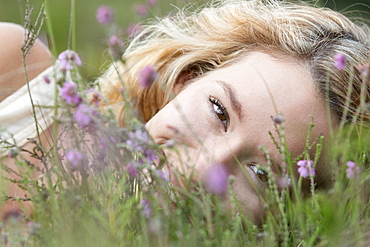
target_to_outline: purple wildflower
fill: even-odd
[[[149,6],[155,6],[157,2],[157,0],[147,0],[148,7]]]
[[[147,143],[148,143],[150,139],[148,134],[146,131],[139,129],[138,129],[133,132],[129,132],[128,136],[129,138],[126,142],[127,145],[134,151],[144,152],[144,150],[143,146]]]
[[[116,35],[112,35],[109,40],[109,46],[113,47],[114,46],[122,47],[124,46],[124,42],[122,38],[121,38]]]
[[[166,172],[160,169],[156,169],[158,170],[155,170],[157,176],[162,180],[166,182],[169,182],[170,181],[169,174]]]
[[[144,154],[146,158],[147,163],[149,163],[150,164],[159,160],[158,156],[155,154],[154,150],[150,149],[151,148],[147,148],[144,150]]]
[[[128,140],[126,140],[126,144],[128,149],[132,151],[140,152],[144,157],[139,158],[139,163],[144,164],[144,163],[148,163],[150,164],[159,160],[158,156],[154,153],[156,152],[147,146],[150,142],[150,138],[148,134],[145,130],[137,129],[137,130],[129,132],[128,135]]]
[[[114,10],[110,7],[103,5],[97,9],[96,15],[96,19],[100,25],[101,24],[104,25],[112,23],[114,20]]]
[[[213,194],[217,195],[221,195],[225,193],[227,189],[228,185],[228,178],[229,174],[228,174],[226,166],[221,164],[217,164],[212,166],[208,169],[207,176],[205,179],[205,186],[207,191]]]
[[[284,119],[283,115],[279,114],[274,117],[272,117],[272,119],[275,125],[279,125],[283,123],[285,119]]]
[[[134,7],[137,14],[142,17],[146,17],[148,14],[148,7],[146,5],[142,4],[136,4],[135,7]]]
[[[102,101],[103,97],[100,92],[99,92],[94,89],[89,89],[88,91],[87,89],[88,99],[89,97],[89,102],[90,104],[94,104],[95,106],[99,106],[101,101]]]
[[[346,60],[347,60],[345,56],[346,55],[344,55],[340,53],[339,53],[334,56],[334,66],[339,70],[341,70],[345,68],[346,64]]]
[[[67,104],[73,104],[77,106],[81,103],[82,99],[79,95],[77,91],[77,85],[72,81],[66,81],[68,82],[64,82],[63,86],[60,90],[60,94],[62,98],[66,101]]]
[[[83,154],[76,150],[70,150],[66,153],[65,157],[67,161],[71,164],[73,168],[77,168],[81,166],[86,162],[86,158]]]
[[[134,163],[130,162],[125,168],[128,173],[131,177],[136,177],[138,172],[138,165]]]
[[[312,160],[301,160],[297,162],[298,167],[299,165],[298,172],[299,172],[300,176],[305,178],[309,176],[314,176],[316,174],[314,169],[313,164],[314,164]]]
[[[356,163],[352,161],[348,161],[346,165],[347,165],[346,173],[347,177],[347,178],[351,179],[354,178],[359,175],[360,171],[360,167],[356,165]]]
[[[127,31],[127,35],[131,38],[135,37],[135,36],[141,32],[143,28],[142,27],[142,26],[138,24],[133,23],[129,25]]]
[[[140,85],[144,88],[149,87],[154,81],[158,76],[158,74],[154,67],[150,65],[149,65],[144,68],[140,70],[138,74],[138,78],[137,78]]]
[[[144,199],[140,201],[140,205],[141,205],[144,216],[148,219],[151,217],[152,213],[152,209],[150,203],[150,201],[146,199]]]
[[[76,52],[71,50],[67,50],[59,54],[58,58],[60,62],[60,66],[62,70],[63,71],[67,71],[73,69],[73,65],[72,62],[73,62],[77,65],[81,65],[82,63],[81,59],[80,58]]]
[[[124,45],[124,43],[123,39],[118,37],[117,35],[112,35],[109,40],[109,50],[112,57],[116,59],[119,59],[121,56]]]
[[[89,106],[85,104],[80,104],[77,108],[74,114],[74,117],[80,128],[90,127],[95,123],[93,119],[93,117],[98,115],[98,113],[93,109]]]
[[[8,154],[8,158],[14,158],[18,155],[20,151],[18,147],[13,147],[9,150]]]
[[[99,146],[101,150],[105,151],[109,150],[109,147],[113,146],[116,142],[115,138],[111,137],[102,137],[100,140],[99,144],[100,144]]]
[[[45,82],[45,83],[50,84],[51,80],[50,81],[50,76],[47,74],[43,76],[43,78]]]
[[[364,63],[366,64],[358,65],[357,69],[359,70],[360,74],[360,78],[364,80],[364,79],[369,77],[370,73],[370,63]]]

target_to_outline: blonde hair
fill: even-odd
[[[124,63],[117,62],[111,66],[99,80],[104,95],[113,103],[118,104],[119,120],[123,123],[123,101],[119,88],[124,87],[135,106],[142,116],[143,121],[147,121],[170,101],[174,88],[180,77],[185,75],[194,78],[234,60],[242,53],[255,49],[261,49],[269,51],[277,51],[307,64],[315,81],[317,90],[322,97],[328,99],[332,110],[340,117],[351,119],[360,105],[360,97],[365,102],[370,101],[369,80],[364,80],[356,68],[357,66],[368,62],[370,53],[370,29],[365,25],[356,24],[338,12],[325,8],[318,8],[302,3],[290,3],[271,0],[270,1],[254,0],[248,1],[233,0],[229,1],[216,1],[197,11],[189,11],[183,10],[173,16],[158,20],[144,27],[138,36],[134,38],[123,56]],[[146,88],[140,87],[137,80],[138,72],[148,65],[152,65],[158,71],[159,77],[151,86]],[[347,60],[346,67],[342,70],[335,69],[333,58],[337,53],[345,56]],[[352,92],[348,101],[348,88],[352,88]],[[362,118],[368,119],[368,115],[363,114]]]

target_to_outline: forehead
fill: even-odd
[[[232,63],[211,72],[206,75],[208,81],[223,80],[232,85],[238,93],[240,101],[248,100],[248,96],[259,96],[253,100],[263,101],[265,107],[270,106],[274,114],[277,109],[280,113],[292,106],[292,104],[298,105],[302,104],[309,108],[317,102],[318,95],[315,90],[314,82],[310,73],[304,63],[292,58],[290,58],[285,55],[280,58],[276,56],[272,56],[266,53],[255,51],[242,56]]]

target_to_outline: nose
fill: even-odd
[[[224,136],[217,136],[206,133],[200,133],[196,134],[192,133],[177,133],[179,143],[176,147],[179,152],[175,154],[175,157],[172,157],[171,161],[181,160],[184,164],[181,166],[193,169],[194,174],[197,179],[207,176],[207,172],[210,167],[215,164],[224,164],[230,172],[237,170],[242,163],[252,157],[254,153],[246,140],[231,135],[226,137]]]

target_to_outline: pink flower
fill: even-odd
[[[150,203],[150,201],[146,199],[144,199],[140,201],[140,204],[142,208],[144,216],[148,219],[151,217],[152,213],[152,209]]]
[[[114,20],[114,10],[108,6],[102,5],[97,10],[96,14],[96,18],[98,22],[99,23],[103,25],[109,24],[113,22]]]
[[[138,24],[133,23],[129,25],[127,31],[127,35],[131,38],[135,37],[135,36],[141,32],[143,28],[142,27],[142,26]]]
[[[65,71],[73,69],[73,63],[77,65],[81,65],[82,63],[81,59],[80,58],[76,52],[71,50],[67,50],[59,54],[58,59],[60,62],[60,66],[63,72],[64,71]]]
[[[50,76],[47,74],[43,76],[44,81],[48,84],[50,84],[51,80],[50,81]]]
[[[156,0],[147,0],[148,7],[149,6],[155,6],[157,2]]]
[[[74,114],[74,117],[80,128],[90,127],[95,123],[93,119],[93,117],[98,115],[98,113],[89,106],[85,104],[80,104],[77,108]]]
[[[123,53],[124,42],[122,38],[120,38],[116,35],[112,35],[109,40],[109,51],[111,55],[114,59],[119,59]]]
[[[99,106],[101,101],[102,101],[103,97],[100,92],[99,92],[94,89],[88,89],[87,92],[89,98],[89,102],[90,104],[94,104],[95,106]]]
[[[170,181],[169,174],[166,172],[160,169],[156,169],[158,170],[155,170],[157,176],[162,180],[166,182],[169,182]]]
[[[149,87],[154,81],[158,76],[158,74],[154,67],[150,65],[147,66],[139,71],[138,74],[138,78],[137,78],[140,85],[144,88]]]
[[[83,154],[76,150],[70,150],[66,153],[65,157],[67,161],[71,164],[73,168],[77,168],[84,165],[85,164],[87,160],[85,156]]]
[[[79,95],[77,91],[77,85],[72,81],[68,81],[64,83],[62,88],[60,89],[60,93],[61,97],[65,100],[67,104],[73,104],[77,106],[81,103],[82,99]]]
[[[364,80],[364,79],[369,77],[370,73],[370,63],[364,63],[366,64],[358,65],[357,68],[360,73],[360,78]]]
[[[313,167],[313,161],[311,160],[301,160],[297,162],[298,167],[299,165],[298,171],[300,175],[300,176],[305,178],[309,176],[313,176],[315,175],[315,171]]]
[[[142,4],[136,4],[135,7],[134,7],[137,14],[142,17],[146,17],[148,14],[148,9],[146,5]]]
[[[125,46],[124,45],[124,42],[122,38],[121,38],[116,35],[112,35],[109,40],[109,46],[112,47],[116,46],[121,47]]]
[[[339,70],[341,70],[345,68],[346,64],[346,60],[347,60],[345,56],[346,55],[344,55],[340,53],[339,53],[334,56],[334,66]]]
[[[8,154],[8,158],[15,158],[20,152],[19,148],[17,147],[13,147],[9,150]]]
[[[128,173],[131,177],[136,177],[138,172],[138,165],[134,163],[130,162],[125,168]]]
[[[283,115],[279,114],[274,117],[272,119],[275,125],[278,125],[283,123],[285,119],[284,119]]]
[[[207,191],[213,194],[217,195],[221,195],[225,193],[228,187],[228,178],[229,174],[228,174],[226,166],[221,164],[218,164],[211,166],[206,174],[205,183],[205,187]]]
[[[347,178],[351,179],[354,178],[359,175],[360,171],[360,167],[356,165],[356,163],[352,161],[348,161],[346,165],[347,165],[346,173],[347,177]]]

